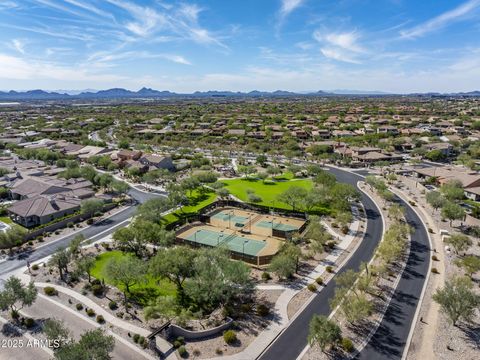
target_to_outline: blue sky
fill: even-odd
[[[300,91],[347,89],[378,90],[393,92],[460,91],[480,90],[480,0],[209,0],[187,1],[152,0],[0,0],[0,89],[74,89],[123,87],[135,90],[143,86],[180,92],[203,90],[283,90]]]

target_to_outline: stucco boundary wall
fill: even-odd
[[[183,328],[179,326],[173,324],[169,326],[168,331],[168,335],[172,337],[183,337],[189,340],[195,340],[210,337],[218,334],[230,328],[234,320],[228,317],[226,323],[214,328],[205,330],[197,331],[191,331]]]

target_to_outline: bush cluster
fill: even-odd
[[[237,337],[235,332],[232,330],[228,330],[223,333],[223,337],[225,342],[226,343],[230,345],[235,343],[237,341]]]
[[[47,296],[53,296],[58,295],[58,292],[54,287],[48,286],[44,288],[44,291]]]

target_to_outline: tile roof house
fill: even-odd
[[[147,166],[160,169],[174,170],[176,168],[175,167],[172,161],[172,158],[168,156],[161,156],[150,154],[144,154],[139,160],[139,162]]]
[[[26,227],[31,227],[41,225],[62,217],[73,213],[80,209],[82,199],[92,198],[96,194],[91,190],[92,182],[81,178],[65,180],[49,177],[29,177],[22,179],[18,179],[12,184],[10,184],[10,195],[13,200],[18,200],[11,205],[7,210],[12,220]]]
[[[26,227],[32,227],[47,223],[70,214],[72,214],[79,210],[81,206],[81,199],[70,197],[60,194],[46,196],[42,195],[38,195],[15,203],[7,209],[12,220]]]

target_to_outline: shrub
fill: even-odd
[[[415,202],[410,200],[409,203],[410,205],[414,207],[415,205],[416,207],[416,203]]]
[[[352,341],[348,338],[342,338],[341,343],[342,348],[347,352],[350,353],[354,350],[354,347]]]
[[[316,292],[317,288],[315,284],[313,283],[312,283],[307,286],[308,290],[310,290],[312,292]]]
[[[223,355],[223,350],[220,348],[216,348],[215,352],[217,356],[218,355]]]
[[[180,356],[180,357],[185,358],[188,356],[188,352],[185,347],[185,345],[184,347],[183,345],[178,348],[178,352]]]
[[[13,310],[12,309],[11,314],[12,319],[18,319],[20,316],[19,312],[17,310]]]
[[[35,323],[34,319],[30,318],[25,318],[25,322],[24,322],[26,327],[29,328],[33,327]]]
[[[139,345],[140,344],[143,344],[145,342],[145,338],[142,336],[140,336],[138,340]]]
[[[262,304],[258,304],[256,308],[256,312],[258,316],[264,317],[269,315],[270,311],[268,307],[266,305]]]
[[[266,272],[263,272],[261,276],[262,278],[262,280],[267,281],[271,279],[271,277],[270,273]]]
[[[336,244],[336,242],[332,240],[330,242],[329,240],[326,244],[326,245],[330,250],[334,248]]]
[[[228,330],[223,333],[223,336],[225,343],[229,344],[229,345],[234,343],[237,341],[237,337],[235,332],[232,330]]]
[[[433,229],[429,228],[428,227],[428,232],[433,234],[434,233]]]
[[[120,311],[116,313],[116,316],[120,318],[123,318],[124,314],[122,311]]]
[[[196,357],[200,356],[201,354],[200,350],[198,349],[194,349],[193,351],[193,355]]]
[[[58,295],[58,291],[53,287],[52,287],[49,286],[44,288],[44,291],[47,296],[53,296]]]
[[[94,310],[90,308],[88,308],[87,307],[86,312],[89,317],[92,317],[96,315],[94,314],[96,314]]]
[[[31,269],[35,271],[39,270],[39,265],[37,264],[35,264],[31,266]]]
[[[38,236],[37,239],[38,242],[44,242],[44,237],[42,236]]]
[[[94,223],[94,219],[91,218],[87,220],[87,225],[92,225]]]
[[[333,228],[338,228],[338,224],[336,222],[332,222],[331,225]]]
[[[341,228],[341,232],[345,235],[349,232],[349,227],[347,225],[343,225]]]
[[[432,258],[433,261],[439,261],[438,257],[435,255],[433,255]]]
[[[318,285],[323,285],[324,283],[323,278],[321,277],[317,277],[315,281]]]
[[[241,304],[240,308],[241,310],[241,312],[246,313],[250,313],[252,310],[252,305],[248,303],[244,303],[246,304]]]
[[[76,309],[80,311],[81,310],[83,309],[83,305],[81,303],[77,303],[76,305]]]
[[[101,281],[99,279],[95,279],[93,280],[92,280],[91,284],[94,285],[101,285]]]
[[[74,223],[72,222],[68,222],[67,225],[67,227],[72,228],[74,227]]]
[[[118,307],[116,302],[112,300],[112,301],[109,302],[109,308],[112,310],[118,309],[116,308]]]
[[[140,336],[139,334],[134,334],[133,337],[133,341],[136,343],[138,343]]]
[[[431,272],[435,274],[439,274],[439,272],[437,268],[433,268],[432,267]]]
[[[105,320],[103,316],[101,315],[97,315],[96,320],[97,322],[101,324],[105,323]]]
[[[327,265],[326,270],[328,273],[333,273],[334,271],[332,266],[328,266]]]
[[[92,291],[95,296],[99,296],[103,295],[104,289],[102,285],[96,284],[92,286]]]

